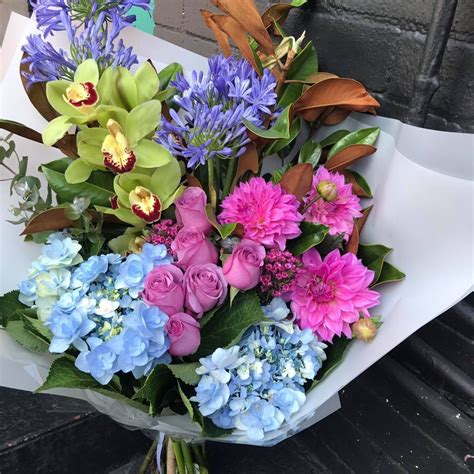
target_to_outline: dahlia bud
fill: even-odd
[[[375,337],[378,331],[378,327],[376,323],[369,318],[362,318],[351,326],[352,330],[353,336],[366,342],[371,342]]]
[[[334,201],[337,197],[338,196],[337,187],[335,183],[331,181],[325,180],[319,182],[317,186],[317,191],[322,198],[326,201],[329,202]]]

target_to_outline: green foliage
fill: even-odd
[[[249,130],[256,135],[263,138],[268,139],[290,139],[290,118],[289,116],[290,108],[288,105],[281,113],[278,117],[273,126],[269,129],[260,129],[253,124],[249,121],[244,119],[242,121],[247,128]]]
[[[335,143],[330,150],[327,158],[328,160],[341,151],[351,145],[358,144],[373,145],[376,141],[380,132],[380,127],[373,127],[360,130],[359,131],[346,134]]]
[[[48,342],[34,332],[28,329],[27,328],[23,320],[9,320],[6,325],[6,330],[9,335],[19,344],[25,348],[31,351],[36,352],[47,353],[49,346]]]
[[[201,344],[196,354],[192,356],[194,359],[211,354],[216,349],[220,347],[228,347],[237,343],[248,328],[265,320],[257,294],[254,291],[240,292],[234,299],[232,306],[226,303],[216,311],[215,317],[209,320],[201,330]]]
[[[200,375],[196,374],[196,370],[200,365],[197,361],[192,363],[170,364],[165,366],[170,370],[174,376],[183,382],[189,385],[197,385],[200,379]]]
[[[364,192],[367,198],[373,198],[373,195],[370,187],[364,177],[357,172],[355,171],[346,169],[345,172],[351,176]]]
[[[362,261],[363,264],[371,270],[374,271],[374,278],[373,283],[376,283],[379,278],[381,274],[383,265],[385,260],[387,256],[393,249],[380,244],[360,244],[358,251],[358,256]]]
[[[299,156],[298,163],[310,163],[314,170],[317,165],[319,161],[321,156],[322,150],[321,144],[314,140],[310,140],[306,141],[301,148]]]
[[[302,233],[299,237],[288,242],[288,249],[296,256],[302,255],[305,252],[311,248],[323,242],[329,230],[330,229],[326,226],[309,222],[302,222],[300,226]]]
[[[321,141],[321,144],[322,148],[323,148],[334,145],[336,143],[350,133],[350,131],[343,129],[334,132]]]
[[[8,321],[20,319],[17,311],[28,308],[18,300],[19,294],[18,290],[7,292],[7,293],[0,297],[0,326],[5,327]]]

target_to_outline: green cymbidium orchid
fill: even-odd
[[[110,208],[104,207],[95,207],[98,211],[114,215],[120,220],[137,227],[143,227],[147,224],[159,220],[162,211],[168,208],[185,189],[180,183],[184,170],[176,159],[172,158],[168,164],[153,171],[144,170],[117,175],[114,180],[114,189],[116,196],[112,199]]]
[[[71,184],[82,182],[87,180],[93,170],[110,170],[118,174],[126,173],[132,171],[142,172],[146,169],[162,167],[172,160],[171,154],[162,146],[150,139],[159,125],[161,114],[161,103],[156,100],[150,100],[135,107],[129,112],[116,106],[104,105],[97,106],[96,117],[100,127],[83,128],[77,135],[77,145],[79,158],[73,161],[65,173],[66,179]]]

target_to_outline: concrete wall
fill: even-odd
[[[288,32],[296,35],[305,30],[316,46],[321,70],[329,71],[344,77],[352,77],[364,83],[381,102],[380,115],[401,118],[405,116],[413,88],[413,83],[421,60],[425,38],[435,0],[310,0],[306,6],[292,12],[287,24]],[[441,70],[441,86],[433,98],[426,126],[432,128],[474,132],[474,0],[459,0],[454,24]],[[199,11],[200,7],[215,10],[209,0],[156,0],[155,21],[155,35],[205,55],[215,54],[218,50],[211,33],[202,22]],[[257,0],[257,4],[262,11],[272,2]]]

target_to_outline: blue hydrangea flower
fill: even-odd
[[[86,261],[80,264],[78,268],[74,272],[72,278],[72,287],[80,287],[84,284],[88,284],[96,280],[99,276],[107,271],[109,266],[109,260],[108,256],[104,255],[98,256],[92,256]]]
[[[39,264],[46,269],[59,268],[77,264],[81,262],[83,258],[78,254],[82,247],[78,242],[73,240],[66,234],[55,233],[50,236],[47,241],[47,244],[43,246],[41,257],[39,259]]]
[[[276,103],[277,96],[275,92],[276,80],[269,70],[265,69],[261,78],[245,59],[226,58],[222,55],[215,55],[208,60],[209,70],[206,76],[202,73],[193,72],[190,82],[180,74],[172,84],[178,92],[173,99],[182,111],[181,115],[170,109],[172,121],[162,118],[162,128],[158,132],[156,139],[174,154],[186,158],[188,168],[192,169],[214,157],[227,158],[235,158],[244,153],[249,139],[242,119],[246,119],[258,126],[262,126],[265,120],[273,114],[271,109]]]
[[[89,347],[80,353],[75,362],[76,367],[83,372],[91,374],[98,382],[104,385],[108,384],[117,370],[117,356],[110,344],[97,337],[91,337],[86,340]]]
[[[265,317],[274,321],[281,321],[287,318],[290,312],[290,311],[286,303],[283,299],[279,297],[275,297],[268,305],[262,307]]]
[[[196,395],[190,399],[197,402],[200,412],[205,416],[209,416],[216,425],[225,428],[236,428],[245,432],[249,439],[257,441],[263,439],[265,433],[279,428],[282,423],[300,410],[306,399],[304,389],[306,382],[314,378],[326,357],[324,351],[326,345],[319,342],[310,330],[302,330],[288,321],[282,322],[283,316],[287,317],[286,304],[277,300],[268,305],[266,314],[276,313],[276,322],[272,324],[266,322],[249,329],[238,345],[230,349],[217,349],[213,354],[200,360],[201,366],[195,371],[202,376],[196,388]]]
[[[65,290],[69,287],[71,275],[70,271],[64,268],[53,268],[51,270],[39,273],[35,278],[36,288],[36,293],[37,297],[59,297],[62,293]]]
[[[84,350],[86,346],[82,338],[89,334],[95,327],[95,323],[88,318],[86,312],[80,309],[77,309],[69,313],[61,311],[59,308],[54,308],[49,318],[45,323],[45,326],[48,327],[53,335],[49,348],[50,352],[57,353],[65,352],[71,344],[80,350]]]
[[[32,306],[36,298],[37,287],[35,278],[23,280],[18,287],[20,292],[19,297],[19,301],[25,305]]]

